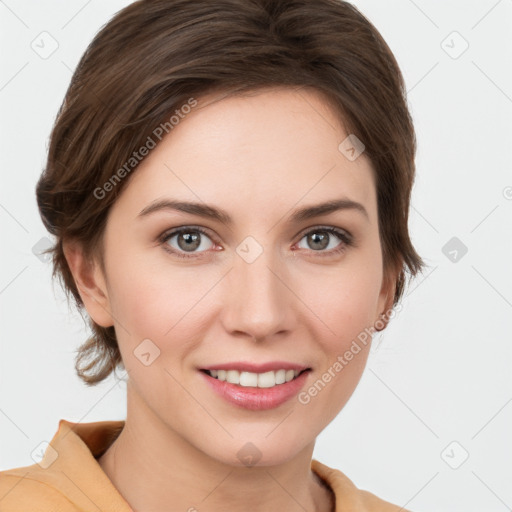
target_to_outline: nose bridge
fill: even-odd
[[[281,261],[271,249],[264,250],[257,255],[258,248],[249,241],[248,245],[240,244],[229,279],[226,299],[223,305],[223,319],[225,327],[228,331],[242,333],[257,339],[263,339],[289,328],[293,294],[288,289],[283,282],[285,269]]]

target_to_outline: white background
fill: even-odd
[[[369,0],[354,3],[375,24],[393,50],[403,71],[418,138],[417,177],[413,195],[410,225],[413,242],[430,267],[410,287],[401,312],[377,339],[364,376],[347,406],[318,439],[314,458],[345,473],[360,487],[416,512],[503,512],[512,508],[512,389],[510,320],[512,311],[512,44],[512,0],[453,1]],[[1,135],[0,140],[0,248],[0,470],[34,463],[29,454],[43,440],[51,440],[60,418],[84,422],[125,418],[124,385],[112,379],[93,388],[86,388],[74,373],[74,351],[87,335],[79,314],[70,312],[58,284],[52,289],[50,264],[35,257],[31,248],[46,234],[37,210],[34,187],[45,163],[48,136],[77,61],[99,28],[129,1],[29,1],[7,0],[0,2],[1,49],[0,78]],[[44,30],[58,42],[58,50],[43,60],[30,46]],[[442,247],[455,236],[469,249],[456,263],[443,254]],[[463,48],[463,40],[451,33],[456,30],[470,45],[457,59],[451,57]],[[466,450],[470,457],[457,469],[450,468],[447,461],[455,466]]]

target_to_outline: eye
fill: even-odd
[[[310,249],[315,252],[328,253],[324,255],[336,254],[344,250],[349,246],[353,245],[353,238],[348,232],[332,227],[327,227],[321,226],[313,229],[304,234],[299,243],[299,248],[303,248]],[[305,240],[306,247],[300,247],[301,240]]]
[[[188,257],[194,257],[195,253],[201,253],[210,249],[215,245],[205,230],[199,227],[190,226],[186,226],[163,234],[160,241],[164,246],[164,249],[179,257],[187,258]]]
[[[200,227],[196,226],[185,226],[164,233],[159,239],[165,250],[175,256],[182,258],[189,258],[200,257],[202,253],[207,252],[215,247],[215,244],[207,231]],[[343,230],[329,226],[320,226],[309,230],[309,231],[303,234],[298,245],[300,249],[308,249],[313,252],[318,253],[319,256],[331,256],[340,253],[349,247],[355,245],[352,235]],[[301,241],[305,240],[307,247],[301,246]]]

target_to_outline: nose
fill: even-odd
[[[221,312],[221,320],[225,329],[230,335],[262,341],[291,331],[295,318],[294,306],[296,299],[290,288],[284,263],[273,255],[270,250],[264,250],[254,262],[249,262],[236,254],[233,267],[227,276]]]

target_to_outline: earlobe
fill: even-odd
[[[82,248],[78,242],[63,242],[63,249],[65,257],[84,305],[91,319],[97,324],[103,327],[108,327],[113,325],[110,304],[107,291],[105,278],[101,269],[98,263],[90,261],[85,257]]]

